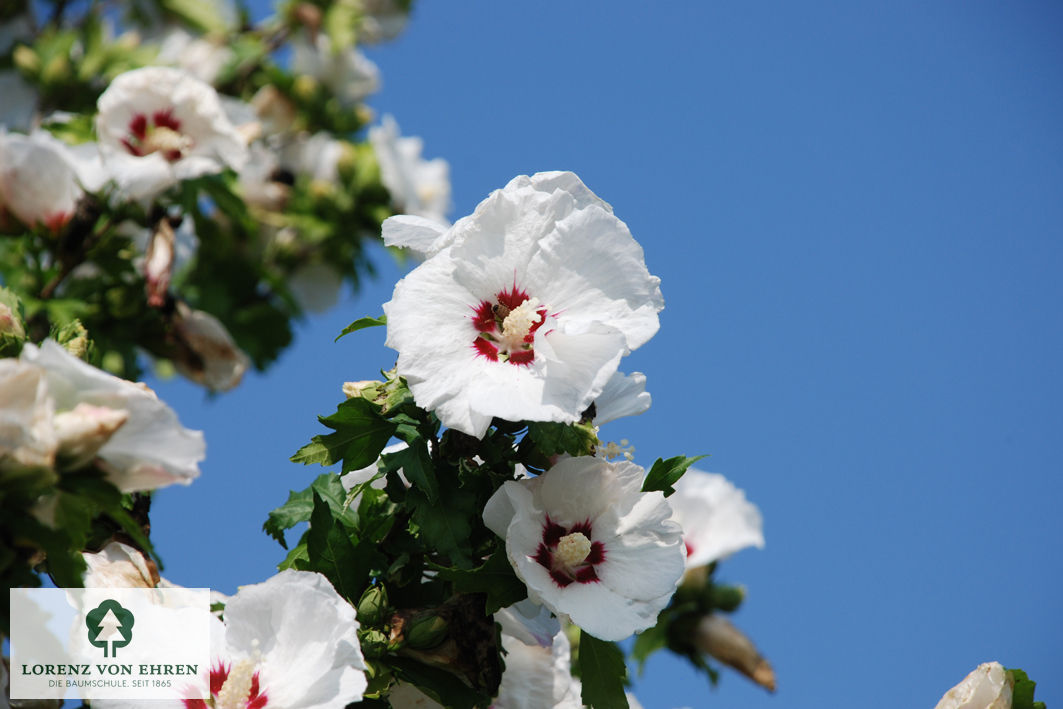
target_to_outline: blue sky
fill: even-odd
[[[762,508],[767,549],[744,551],[722,565],[721,577],[748,587],[747,603],[735,618],[776,666],[780,690],[772,697],[729,671],[715,691],[676,660],[654,659],[634,690],[647,709],[716,707],[929,706],[980,662],[993,659],[1029,670],[1050,707],[1063,696],[1063,554],[1063,478],[1058,450],[1063,429],[1063,129],[1063,8],[1051,2],[739,3],[418,3],[409,29],[396,43],[371,51],[385,81],[372,106],[395,115],[405,133],[424,136],[427,156],[450,160],[456,219],[518,173],[572,169],[628,223],[667,299],[660,333],[625,363],[647,374],[655,405],[643,416],[607,425],[603,437],[632,439],[643,465],[662,455],[710,453],[701,467],[727,475]],[[296,343],[269,372],[214,400],[181,380],[158,385],[186,425],[207,431],[208,453],[203,475],[192,487],[157,494],[152,528],[173,582],[233,590],[269,577],[284,551],[259,530],[266,514],[321,471],[286,462],[319,429],[314,416],[334,411],[343,381],[370,378],[395,361],[378,330],[331,341],[355,317],[378,314],[400,272],[379,253],[380,277],[356,297],[301,326]]]

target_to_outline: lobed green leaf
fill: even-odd
[[[581,630],[579,646],[579,672],[582,684],[582,699],[584,704],[592,709],[628,709],[629,706],[625,692],[626,667],[623,653],[616,643],[601,640]]]
[[[345,401],[339,405],[336,413],[327,417],[318,417],[322,423],[336,432],[331,434],[314,436],[311,443],[304,446],[291,457],[292,462],[327,466],[343,460],[343,472],[364,468],[374,463],[395,431],[396,425],[381,416],[377,407],[364,399],[356,397]]]

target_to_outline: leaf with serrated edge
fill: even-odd
[[[331,434],[314,436],[311,443],[304,446],[290,459],[296,463],[330,465],[343,460],[343,472],[366,467],[374,463],[395,430],[395,425],[381,417],[377,408],[372,403],[360,398],[352,398],[341,403],[334,415],[318,418],[322,423],[335,431]]]
[[[582,685],[581,697],[584,704],[592,709],[628,709],[629,706],[624,688],[626,669],[623,652],[616,643],[601,640],[581,630],[579,649],[580,674]]]
[[[330,580],[338,592],[349,600],[356,601],[360,596],[367,580],[366,570],[342,526],[335,523],[331,510],[327,502],[315,490],[313,494],[313,509],[307,541],[307,550],[313,569],[322,573]]]

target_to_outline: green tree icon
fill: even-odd
[[[134,614],[112,599],[107,599],[86,615],[86,621],[89,642],[94,646],[104,648],[104,657],[115,657],[117,649],[128,645],[132,637],[132,630],[134,623]],[[108,652],[108,643],[110,643],[110,652]]]

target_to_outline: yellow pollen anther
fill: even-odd
[[[556,554],[556,558],[563,564],[568,567],[574,566],[584,561],[590,553],[592,546],[591,542],[585,535],[580,532],[574,532],[561,538],[558,543]]]
[[[598,447],[599,456],[611,460],[622,457],[629,461],[633,460],[634,446],[629,444],[628,439],[621,439],[620,443],[610,442],[603,444],[599,439],[599,449]]]
[[[183,153],[192,147],[192,140],[181,133],[165,126],[159,126],[152,129],[144,140],[144,146],[147,152],[161,151],[166,152],[174,151]]]
[[[502,323],[502,340],[507,349],[516,349],[524,344],[524,339],[529,333],[533,325],[539,321],[539,315],[537,310],[540,306],[539,300],[533,297],[526,300],[519,306],[508,313]]]
[[[244,709],[247,703],[252,686],[255,664],[253,660],[246,658],[234,664],[227,677],[215,701],[215,709]]]

